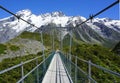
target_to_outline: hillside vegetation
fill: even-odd
[[[16,57],[21,56],[32,54],[36,54],[41,51],[42,51],[42,47],[46,50],[50,50],[51,52],[52,48],[52,39],[50,35],[48,34],[43,34],[43,44],[42,46],[41,39],[41,34],[37,33],[35,33],[24,31],[26,32],[21,33],[20,35],[13,39],[12,39],[9,41],[3,44],[0,44],[0,57],[1,55],[0,60],[1,62],[3,59]],[[56,48],[54,49],[58,48],[58,42],[56,38],[55,39],[55,46]]]
[[[33,54],[20,57],[11,58],[10,60],[10,58],[6,59],[3,60],[0,64],[0,70],[2,70],[13,66],[21,63],[22,62],[32,59],[38,56],[41,56],[42,54],[43,53],[39,53],[35,55],[33,55]],[[16,83],[21,77],[21,68],[19,67],[17,68],[12,70],[1,75],[0,76],[0,83]],[[36,61],[33,61],[24,65],[24,74],[26,74],[32,69],[36,66]],[[38,63],[40,63],[42,61],[42,57],[38,59]]]
[[[0,44],[0,54],[5,54],[6,53],[5,50],[7,49],[6,45],[2,44]]]
[[[120,42],[118,42],[114,47],[112,51],[119,55],[120,55]]]
[[[25,43],[31,41],[32,44],[32,40],[34,42],[33,40],[41,42],[40,41],[40,34],[36,33],[26,32],[26,31],[22,33],[22,34],[15,38],[4,44],[0,44],[0,53],[2,54],[0,54],[2,57],[6,55],[3,55],[7,53],[7,51],[10,51],[12,53],[13,51],[13,55],[16,51],[20,51],[20,49],[25,47],[24,44]],[[38,56],[41,56],[42,54],[41,50],[40,49],[37,53],[36,51],[36,54],[30,54],[28,53],[27,55],[17,56],[11,57],[4,59],[0,62],[0,71],[13,66],[25,61],[32,59]],[[19,67],[9,72],[3,73],[5,74],[0,75],[0,83],[16,83],[21,77],[21,68]],[[43,40],[45,44],[44,43],[45,50],[45,54],[51,51],[52,46],[50,45],[51,41],[50,40],[50,36],[47,34],[43,34],[43,36],[44,40]],[[24,68],[24,74],[26,74],[32,69],[36,66],[36,61],[32,61],[32,62],[25,65]],[[38,59],[38,63],[40,63],[42,61],[42,57]],[[39,46],[41,48],[42,48],[40,44]],[[21,40],[25,40],[26,41],[21,41]],[[8,55],[9,57],[9,52]],[[57,43],[56,41],[55,43]],[[34,48],[33,46],[32,48]],[[47,54],[46,56],[48,56]]]
[[[78,40],[77,41],[74,37],[72,40],[72,54],[77,56],[82,59],[89,60],[94,63],[98,65],[102,66],[113,71],[120,73],[120,56],[119,56],[111,51],[109,48],[104,47],[100,45],[94,44],[88,44]],[[18,51],[21,47],[19,45],[13,44],[13,43],[17,42],[15,41],[19,42],[18,39],[24,39],[35,40],[40,41],[40,34],[36,33],[27,32],[23,32],[22,34],[14,39],[13,39],[5,44],[0,44],[0,50],[2,54],[5,54],[7,49],[14,51]],[[111,83],[115,82],[115,79],[118,83],[120,82],[120,78],[114,76],[106,73],[106,72],[100,70],[96,68],[92,67],[92,77],[99,83]],[[37,56],[41,55],[41,51],[40,54],[29,54],[25,56],[20,57],[22,56],[14,57],[9,59],[5,59],[1,62],[0,63],[0,70],[2,70],[9,67],[19,63],[22,61],[28,60]],[[16,71],[12,71],[2,75],[0,75],[0,82],[5,83],[15,83],[17,79],[21,76],[16,68]],[[45,48],[48,52],[52,51],[52,39],[51,35],[47,34],[43,34],[43,39]],[[64,38],[63,43],[63,51],[65,52],[69,52],[69,41],[70,39],[69,34],[68,36]],[[84,63],[79,61],[78,63],[79,67],[81,67],[86,73],[87,71],[87,67],[89,66]],[[57,36],[55,36],[55,49],[59,49],[60,42],[58,40]],[[34,65],[32,67],[29,63],[29,65],[26,65],[25,70],[26,68],[26,71],[30,70]],[[13,47],[10,47],[11,46]]]
[[[92,44],[86,43],[79,41],[75,41],[77,40],[73,39],[72,44],[72,55],[78,56],[79,58],[89,61],[90,59],[92,63],[96,64],[108,69],[112,70],[112,71],[120,73],[120,56],[119,56],[113,52],[112,53],[111,49],[107,48],[97,44]],[[92,77],[99,83],[111,83],[115,82],[119,83],[120,81],[120,77],[115,76],[111,74],[109,74],[101,70],[94,67],[92,67]],[[88,72],[88,65],[86,63],[79,61],[78,62],[79,67],[83,69],[87,74]],[[69,41],[66,42],[66,40],[69,40],[69,35],[64,41],[65,47],[64,51],[67,52],[69,52],[69,46],[67,48],[66,46],[70,44],[69,43]]]

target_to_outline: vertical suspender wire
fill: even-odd
[[[69,50],[70,58],[69,58],[71,62],[71,52],[72,42],[72,38],[71,34],[72,36],[72,31],[70,31],[70,43]]]
[[[52,46],[53,52],[55,50],[54,47],[54,29],[53,27],[52,33],[53,37],[52,38]]]
[[[75,83],[77,83],[77,56],[75,56]]]
[[[62,50],[62,31],[60,31],[60,39],[61,43],[60,48],[61,46],[61,52]]]
[[[61,52],[61,34],[59,29],[59,48]]]
[[[71,52],[72,40],[72,35],[71,37],[72,33],[72,29],[70,32],[70,40],[69,53],[69,60],[71,61]],[[71,75],[71,63],[70,64],[70,77]]]
[[[91,79],[91,60],[89,60],[88,63],[88,75]],[[92,15],[88,16],[90,17],[91,24],[92,23],[93,17]],[[88,83],[91,83],[91,81],[92,80],[88,79]],[[90,26],[93,27],[93,25]]]
[[[25,77],[24,76],[24,71],[23,62],[21,62],[22,66],[21,64],[21,78]],[[18,23],[17,24],[19,29],[19,17],[18,19]],[[24,79],[23,81],[20,83],[24,83]],[[20,56],[22,56],[21,53],[20,51]]]
[[[52,35],[53,37],[52,32],[52,28],[50,31],[50,37],[51,43],[50,41],[51,49],[50,47],[52,53],[53,49],[53,39]]]
[[[62,45],[61,47],[62,43],[61,45],[62,40],[61,35],[61,29],[60,31],[60,49],[62,52]]]
[[[43,32],[41,30],[41,37],[42,49],[43,54],[42,57],[43,55],[43,60],[45,60],[44,50],[43,37]],[[43,66],[43,71],[45,74],[46,69],[46,65],[44,61]]]
[[[64,37],[62,37],[62,31],[61,34],[61,40],[62,38],[61,42],[62,46],[62,52],[63,50],[63,41]]]

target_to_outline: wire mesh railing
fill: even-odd
[[[27,83],[41,83],[48,68],[54,54],[54,53],[55,52],[51,53],[48,57],[35,67],[28,73],[20,79],[17,83],[24,83],[22,82]],[[44,63],[46,67],[45,68],[47,69],[44,69]]]
[[[50,58],[45,58],[47,59],[43,61],[43,55],[37,57],[26,61],[24,62],[21,61],[21,63],[8,68],[0,71],[0,83],[2,82],[3,83],[10,83],[14,82],[14,83],[21,79],[23,79],[25,76],[31,72],[32,73],[31,71],[34,69],[35,71],[40,71],[39,73],[39,81],[43,79],[42,78],[44,75],[48,67],[53,55],[54,55],[54,52],[50,53],[46,53],[44,56],[48,57],[47,56]],[[43,64],[40,63],[44,63],[46,64],[46,68],[45,70]],[[4,75],[5,76],[7,80],[4,79]],[[40,66],[38,67],[39,64],[41,64]],[[36,68],[37,67],[39,68],[35,69],[33,68]],[[11,73],[12,73],[12,75],[8,74]],[[38,75],[37,72],[36,75]],[[11,78],[15,77],[14,78],[14,79]],[[41,71],[39,70],[43,70]],[[16,75],[13,75],[14,74]],[[9,76],[6,76],[7,75]]]
[[[76,58],[80,61],[78,62],[82,62],[82,64],[86,64],[88,67],[87,66],[87,71],[89,76],[94,78],[97,82],[104,82],[102,81],[112,83],[116,83],[120,82],[120,73],[118,73],[114,71],[107,69],[99,65],[92,63],[90,60],[88,61],[81,59],[78,57]],[[75,57],[74,55],[73,57]],[[86,67],[86,66],[85,65],[85,67]]]
[[[91,82],[92,83],[96,83],[96,82],[93,78],[89,77],[90,76],[79,67],[77,65],[77,58],[75,62],[75,63],[69,60],[70,59],[61,53],[60,54],[61,58],[67,69],[69,73],[71,78],[72,78],[73,83],[86,83]]]
[[[66,65],[66,66],[68,70],[70,74],[71,72],[71,77],[74,83],[84,83],[89,82],[93,83],[98,82],[98,83],[102,82],[109,83],[107,82],[112,83],[119,83],[120,81],[120,73],[115,72],[111,70],[105,68],[101,66],[97,65],[93,63],[89,60],[89,61],[82,59],[77,56],[71,55],[71,59],[72,57],[71,61],[69,60],[70,54],[63,55],[61,52],[61,56],[63,61]]]

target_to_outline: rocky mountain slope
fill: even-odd
[[[0,62],[5,59],[8,58],[22,57],[24,56],[33,54],[34,55],[38,54],[38,56],[40,52],[42,53],[43,48],[45,52],[48,51],[46,52],[51,52],[53,50],[52,47],[53,49],[52,44],[52,39],[50,34],[43,33],[43,38],[44,46],[41,42],[41,37],[39,33],[25,31],[23,32],[18,36],[3,44],[0,44]],[[59,41],[57,39],[56,35],[55,38],[55,43],[54,41],[55,45],[55,49],[59,47],[59,43],[58,45]]]
[[[96,43],[100,44],[111,43],[120,41],[120,20],[114,20],[107,18],[94,18],[92,23],[91,21],[90,21],[78,27],[75,26],[86,20],[87,19],[81,16],[66,16],[64,13],[60,12],[56,12],[48,13],[39,15],[31,14],[33,13],[29,10],[23,10],[18,12],[15,14],[26,20],[30,22],[38,27],[49,26],[51,24],[55,24],[54,28],[55,27],[67,27],[71,28],[71,29],[76,28],[73,31],[72,35],[73,35],[78,39],[85,42],[90,43]],[[2,43],[6,42],[11,39],[14,38],[24,31],[28,31],[32,32],[40,30],[39,29],[29,25],[21,20],[19,20],[13,16],[11,16],[6,18],[0,19],[0,42]],[[63,36],[64,36],[70,33],[70,29],[68,30],[66,29],[59,29],[59,31],[62,31]],[[108,42],[109,41],[111,42]]]
[[[8,58],[19,57],[31,54],[37,54],[37,53],[42,51],[42,45],[44,48],[45,50],[45,48],[41,43],[39,37],[40,39],[40,35],[36,33],[23,32],[22,34],[21,34],[17,37],[3,44],[0,44],[0,63],[3,59]]]

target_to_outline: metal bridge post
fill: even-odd
[[[88,63],[88,74],[90,78],[92,76],[91,75],[91,60],[89,60]],[[89,77],[89,82],[90,83],[91,83],[91,82]]]
[[[36,71],[37,75],[36,73],[37,77],[37,83],[39,83],[39,77],[38,66],[38,59],[36,59],[36,60],[37,72]]]
[[[76,65],[75,70],[75,83],[77,83],[77,55],[75,58],[75,67]]]
[[[21,78],[25,77],[24,76],[24,71],[23,62],[21,62]],[[22,83],[24,83],[24,79],[23,78]]]

